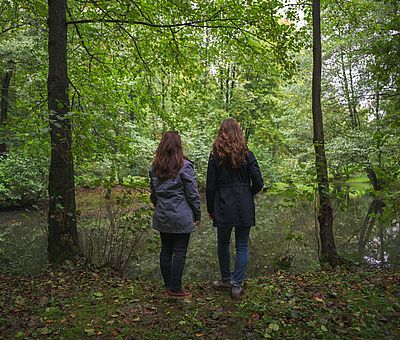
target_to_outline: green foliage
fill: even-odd
[[[48,160],[41,155],[17,154],[9,154],[8,156],[0,159],[0,206],[3,207],[18,205],[34,204],[47,196],[47,186]]]
[[[125,186],[144,189],[147,185],[148,170],[162,133],[170,129],[181,132],[186,156],[194,162],[199,186],[204,188],[208,156],[220,122],[227,117],[234,117],[239,121],[258,160],[268,188],[288,196],[280,208],[297,205],[302,200],[314,201],[315,161],[312,139],[311,94],[310,5],[303,3],[290,4],[279,0],[267,1],[183,1],[174,3],[166,0],[133,2],[123,0],[116,2],[68,1],[68,60],[70,87],[71,113],[76,186],[89,188]],[[338,183],[355,176],[366,176],[366,169],[372,169],[383,186],[381,196],[386,201],[382,221],[386,229],[398,224],[398,185],[400,144],[399,93],[399,26],[396,0],[332,1],[322,3],[324,65],[323,104],[329,174]],[[7,120],[0,127],[0,143],[7,143],[9,154],[0,164],[0,204],[9,206],[38,200],[46,196],[49,141],[46,82],[47,72],[46,1],[2,1],[0,8],[2,15],[0,41],[0,77],[4,76],[11,59],[16,64],[10,88],[10,102]],[[346,209],[346,201],[352,192],[332,189],[330,194],[340,200],[335,211]],[[303,245],[289,233],[285,245],[289,244],[291,250]],[[132,218],[139,224],[146,222],[143,212]],[[128,227],[120,227],[117,238],[120,242]],[[277,255],[277,261],[286,255],[285,250]],[[277,332],[274,320],[270,330]],[[285,228],[292,226],[292,221],[286,221]]]

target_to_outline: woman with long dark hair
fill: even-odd
[[[221,275],[221,279],[212,283],[214,288],[230,288],[232,297],[239,298],[243,290],[242,286],[244,279],[246,266],[248,261],[248,244],[250,228],[255,225],[255,218],[254,195],[263,188],[263,179],[255,156],[248,148],[241,129],[239,125],[235,119],[230,118],[223,121],[213,144],[208,164],[206,186],[206,192],[207,208],[209,215],[217,229],[217,236],[218,256]],[[230,270],[230,239],[233,228],[235,228],[236,251],[234,271]]]
[[[181,139],[178,133],[171,131],[163,134],[155,155],[150,173],[151,200],[155,208],[153,219],[153,228],[159,231],[161,239],[160,266],[166,290],[165,294],[172,297],[183,298],[190,297],[192,293],[182,288],[182,277],[190,235],[194,230],[201,218],[200,202],[193,164],[183,156]]]

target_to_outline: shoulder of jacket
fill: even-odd
[[[192,165],[193,167],[194,163],[192,160],[191,160],[185,157],[184,160],[184,165],[188,163]]]
[[[247,157],[250,158],[255,158],[255,157],[254,153],[250,150],[248,150],[248,152]]]
[[[209,161],[214,162],[218,164],[218,156],[217,156],[212,153],[210,153],[209,157]]]
[[[184,162],[182,167],[180,171],[180,173],[182,173],[193,172],[194,170],[194,163],[191,161],[187,159],[184,159]]]

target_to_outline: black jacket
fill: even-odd
[[[246,227],[255,225],[255,218],[254,195],[263,188],[263,180],[256,158],[250,150],[244,163],[240,168],[233,168],[227,164],[221,163],[214,156],[210,155],[207,172],[206,189],[206,196],[208,213],[214,216],[213,222],[214,226],[227,226]]]

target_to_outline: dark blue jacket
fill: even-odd
[[[210,155],[207,172],[206,189],[207,209],[209,214],[214,216],[213,222],[214,226],[221,227],[225,226],[234,227],[246,227],[255,225],[255,216],[254,195],[262,189],[264,184],[262,176],[256,158],[250,150],[242,167],[237,168],[233,168],[228,164],[222,162],[222,165],[214,156]]]
[[[160,180],[152,174],[152,169],[149,173],[150,177],[151,200],[155,208],[153,219],[153,228],[161,232],[170,233],[190,233],[194,231],[195,227],[195,221],[201,219],[200,200],[194,170],[193,164],[189,161],[185,159],[182,168],[176,177],[165,180]]]

